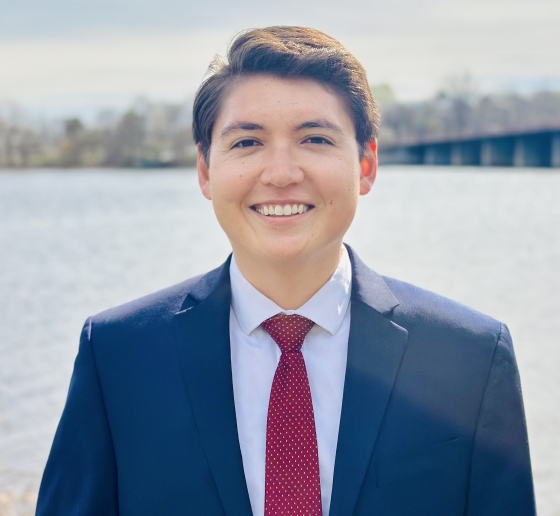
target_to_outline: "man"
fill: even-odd
[[[274,27],[243,32],[231,44],[227,62],[215,61],[195,100],[193,129],[198,148],[198,175],[202,193],[213,202],[215,213],[232,246],[233,254],[218,270],[92,317],[85,324],[68,398],[41,485],[37,515],[283,515],[378,516],[531,515],[535,513],[528,447],[518,374],[508,330],[503,324],[449,300],[371,271],[342,240],[354,216],[359,196],[370,192],[377,171],[376,142],[379,118],[362,66],[335,40],[315,30],[292,27]]]

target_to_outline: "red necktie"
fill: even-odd
[[[318,452],[312,402],[306,367],[301,349],[305,337],[314,324],[311,320],[299,315],[278,314],[262,323],[263,328],[269,333],[282,352],[272,385],[268,411],[266,443],[265,506],[265,516],[322,516]]]

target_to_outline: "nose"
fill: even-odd
[[[303,171],[297,163],[292,154],[288,145],[280,145],[272,149],[267,159],[267,163],[261,175],[261,182],[265,184],[282,188],[294,184],[300,183],[304,179],[304,175]]]

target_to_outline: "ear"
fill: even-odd
[[[209,200],[211,200],[211,190],[209,174],[209,169],[201,149],[201,145],[199,143],[197,146],[197,163],[198,179],[200,188],[203,195]]]
[[[377,141],[374,140],[369,142],[365,145],[363,158],[360,164],[361,171],[360,178],[360,195],[366,195],[371,190],[376,178],[378,162],[377,155]]]

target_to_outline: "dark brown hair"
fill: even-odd
[[[308,78],[332,88],[345,102],[354,122],[360,157],[367,142],[377,138],[380,118],[377,105],[371,94],[364,69],[354,56],[335,39],[315,29],[289,26],[276,26],[259,29],[252,29],[239,33],[230,44],[225,61],[217,55],[210,65],[207,76],[196,93],[193,109],[193,138],[200,147],[207,165],[213,127],[219,113],[221,101],[228,90],[238,79],[252,75],[267,74],[289,78]]]

